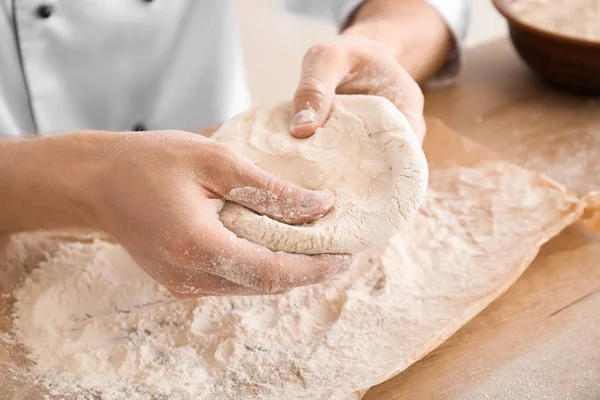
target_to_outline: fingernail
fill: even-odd
[[[301,197],[300,202],[300,206],[303,211],[303,214],[321,213],[325,213],[333,206],[334,200],[334,194],[328,191],[317,190],[315,191],[308,191]]]
[[[340,255],[336,254],[337,255],[331,255],[327,256],[335,260],[335,262],[330,262],[330,273],[327,277],[332,278],[348,271],[353,267],[354,263],[354,259],[353,255],[349,254],[344,254]]]
[[[336,273],[341,273],[349,271],[352,267],[354,263],[354,257],[351,255],[342,255],[342,261],[340,267],[337,271]]]
[[[299,111],[292,119],[291,124],[291,128],[295,127],[314,124],[317,122],[317,114],[315,110],[311,107]]]

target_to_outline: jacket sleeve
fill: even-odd
[[[444,66],[432,80],[427,84],[432,85],[445,85],[453,82],[460,72],[462,63],[462,56],[464,48],[464,42],[472,14],[473,4],[473,0],[427,0],[427,2],[437,10],[448,26],[454,39],[455,47]]]
[[[362,3],[362,0],[283,0],[286,9],[291,12],[300,15],[324,19],[331,21],[340,26],[342,26],[355,9]]]

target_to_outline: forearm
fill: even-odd
[[[85,209],[84,189],[92,175],[90,170],[98,168],[95,155],[95,143],[88,135],[84,141],[81,134],[71,134],[56,137],[27,140],[0,140],[0,232],[9,233],[27,230],[73,228],[89,228],[91,224],[89,210]]]
[[[381,42],[389,48],[397,59],[417,82],[422,82],[431,77],[443,66],[455,45],[450,31],[445,22],[435,9],[423,0],[366,0],[353,18],[350,26],[341,34],[364,36]]]

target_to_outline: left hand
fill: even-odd
[[[409,120],[421,143],[425,135],[425,122],[423,116],[423,94],[418,84],[394,57],[390,49],[379,41],[356,35],[341,35],[330,41],[311,47],[304,57],[300,82],[295,93],[293,104],[292,134],[296,137],[303,138],[311,136],[318,127],[322,126],[328,117],[335,94],[361,94],[378,95],[389,99]]]

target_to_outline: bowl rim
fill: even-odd
[[[567,44],[580,46],[600,50],[600,41],[595,41],[562,34],[552,31],[540,28],[532,24],[525,22],[517,17],[510,9],[508,4],[508,0],[492,0],[493,4],[500,14],[506,19],[509,24],[514,25],[522,29],[551,40],[559,41]]]

